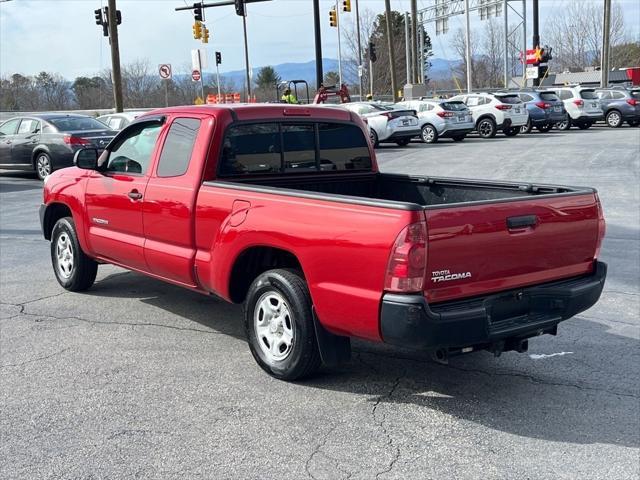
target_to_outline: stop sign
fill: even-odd
[[[192,73],[192,80],[195,82],[197,82],[201,80],[201,72],[198,70],[193,70]]]

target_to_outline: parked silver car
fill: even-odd
[[[119,131],[126,127],[132,122],[139,116],[146,112],[138,111],[130,111],[128,112],[116,113],[104,115],[97,117],[97,120],[107,125],[110,129]]]
[[[462,141],[475,127],[471,112],[462,101],[458,101],[431,99],[425,99],[421,100],[413,100],[398,102],[394,108],[416,110],[418,117],[418,121],[420,128],[420,137],[423,142],[428,143],[433,143],[437,142],[439,138],[451,138],[455,141]]]
[[[638,126],[640,123],[640,89],[634,89],[630,90],[619,88],[607,88],[603,89],[596,89],[596,95],[600,101],[600,105],[604,113],[606,123],[609,127],[616,128],[620,127],[625,121],[631,126]]]

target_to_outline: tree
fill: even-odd
[[[611,47],[611,55],[610,60],[611,68],[622,68],[636,66],[640,65],[640,42],[625,42]]]
[[[275,89],[275,86],[281,82],[281,78],[274,69],[273,67],[269,66],[265,66],[259,70],[255,80],[256,86],[260,89]]]
[[[81,109],[110,108],[113,102],[112,89],[111,83],[106,82],[104,78],[97,75],[91,78],[82,76],[76,78],[71,87],[74,94],[77,107]]]
[[[335,71],[330,71],[325,74],[323,81],[324,85],[326,86],[339,85],[340,82],[339,73]]]
[[[69,82],[60,75],[42,71],[34,79],[36,88],[40,97],[40,108],[47,110],[65,110],[71,108],[72,102],[69,87]]]
[[[125,107],[132,108],[140,108],[156,106],[162,104],[153,98],[155,92],[159,91],[160,83],[158,79],[155,75],[151,75],[151,71],[148,60],[136,60],[122,67],[123,94]]]

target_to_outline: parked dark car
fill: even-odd
[[[555,124],[566,119],[567,114],[562,101],[553,92],[532,90],[522,90],[516,93],[520,99],[525,103],[529,116],[529,120],[527,124],[521,127],[521,133],[530,133],[534,126],[541,132],[546,132],[552,129]]]
[[[596,90],[596,95],[600,100],[600,104],[605,116],[605,121],[609,127],[616,128],[620,127],[625,121],[631,126],[638,126],[640,123],[640,89],[633,90],[606,88]]]
[[[55,170],[73,165],[73,157],[76,151],[81,148],[92,147],[102,151],[110,141],[117,133],[91,117],[77,114],[51,114],[11,118],[0,125],[0,168],[19,170],[34,170],[39,178],[43,179]]]

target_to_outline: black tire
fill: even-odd
[[[312,301],[305,281],[299,272],[286,269],[276,269],[265,272],[256,278],[250,287],[244,303],[244,318],[247,340],[252,354],[257,363],[265,372],[278,379],[290,381],[307,377],[315,373],[321,367],[321,360],[313,322]],[[259,324],[260,306],[265,296],[274,293],[282,297],[290,315],[287,317],[294,327],[292,345],[285,358],[277,361],[268,357],[259,343],[265,340],[258,339],[256,324]],[[264,345],[268,347],[266,341]]]
[[[629,126],[634,127],[638,127],[640,124],[640,120],[631,120],[629,121],[628,122]]]
[[[433,125],[429,124],[425,124],[421,130],[421,134],[420,139],[425,143],[436,143],[438,140],[438,134],[437,130]]]
[[[552,129],[553,125],[549,124],[545,124],[536,127],[539,132],[544,133],[548,132]]]
[[[529,119],[526,124],[520,127],[520,133],[525,134],[527,134],[531,132],[533,127],[530,119]]]
[[[374,129],[370,128],[369,132],[371,143],[375,149],[376,148],[379,146],[379,141],[378,136]]]
[[[592,125],[592,123],[590,122],[581,122],[577,124],[577,125],[579,129],[584,130],[589,129]]]
[[[554,127],[559,130],[566,131],[570,129],[572,125],[572,122],[570,118],[567,118],[565,121],[556,123]]]
[[[513,137],[517,136],[520,132],[520,127],[508,127],[503,130],[504,135],[508,137]]]
[[[616,110],[612,110],[607,113],[605,120],[607,125],[612,128],[617,128],[621,127],[624,121],[620,112]]]
[[[458,136],[453,136],[452,138],[454,142],[459,142],[463,141],[466,137],[466,135],[462,135]]]
[[[97,273],[98,265],[96,261],[86,255],[82,250],[78,240],[73,219],[72,217],[65,217],[58,220],[53,228],[51,238],[51,257],[53,269],[57,280],[61,286],[67,290],[76,292],[86,290],[92,286],[95,281]],[[65,276],[66,269],[62,267],[60,256],[63,250],[60,245],[67,242],[70,246],[70,250],[66,252],[72,258],[72,266],[68,268],[68,272]]]
[[[411,139],[409,138],[403,138],[396,141],[396,144],[401,147],[407,146],[410,142]]]
[[[476,128],[480,137],[483,138],[491,138],[495,137],[497,133],[497,129],[495,121],[491,118],[487,117],[479,120]]]
[[[40,180],[44,180],[45,177],[49,175],[53,172],[53,167],[50,155],[45,152],[40,151],[36,153],[34,160],[34,168],[37,175]]]

